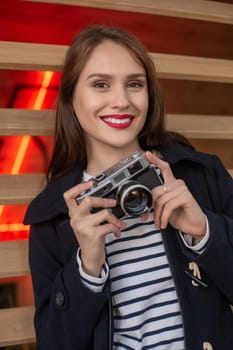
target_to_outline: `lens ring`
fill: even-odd
[[[120,205],[125,214],[137,217],[141,216],[150,210],[152,206],[152,202],[153,202],[151,193],[149,189],[145,186],[135,181],[130,181],[126,183],[119,189],[118,193]],[[132,195],[132,197],[129,202],[130,195]]]

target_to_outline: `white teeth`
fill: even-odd
[[[130,118],[120,119],[118,119],[110,117],[105,117],[107,118],[103,118],[104,121],[115,124],[125,124],[130,122],[131,120]]]

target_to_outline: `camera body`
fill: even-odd
[[[93,183],[92,187],[82,193],[75,199],[78,204],[86,197],[91,196],[117,199],[117,206],[111,209],[112,213],[117,217],[120,218],[125,215],[129,215],[137,217],[141,216],[150,210],[153,204],[151,189],[164,183],[160,175],[160,170],[146,159],[143,153],[138,151],[133,153],[129,156],[121,160],[110,168],[92,179]],[[100,208],[96,208],[92,210],[95,212],[102,209]]]

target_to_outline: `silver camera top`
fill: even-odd
[[[99,193],[102,196],[117,187],[121,185],[121,183],[135,175],[145,169],[149,167],[155,167],[149,163],[142,152],[136,151],[127,157],[120,160],[119,162],[95,177],[91,178],[93,182],[93,186],[84,192],[80,193],[81,194],[77,197],[78,202],[87,195],[92,195],[93,192],[96,197]]]
[[[123,171],[128,169],[128,167],[132,166],[138,161],[145,165],[145,162],[143,161],[143,157],[145,159],[142,152],[136,151],[129,156],[120,160],[119,162],[113,165],[113,166],[106,170],[102,173],[94,178],[97,182],[104,180],[102,179],[108,178],[112,176],[114,182],[115,180],[117,184],[119,184],[119,180],[117,175]],[[145,161],[147,162],[146,164],[148,164],[148,161]]]

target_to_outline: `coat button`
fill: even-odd
[[[204,342],[203,345],[203,350],[213,350],[213,349],[212,345],[208,342]]]
[[[63,304],[64,306],[65,298],[63,293],[59,291],[59,293],[58,291],[55,297],[56,306],[59,308],[62,308]]]

